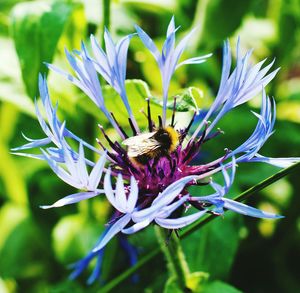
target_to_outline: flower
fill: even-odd
[[[24,136],[28,143],[12,150],[17,154],[45,160],[58,177],[80,191],[41,208],[59,207],[104,194],[115,211],[107,227],[90,253],[83,259],[74,265],[71,277],[77,277],[94,257],[98,258],[97,264],[89,280],[91,283],[99,276],[104,248],[112,238],[118,235],[135,233],[153,223],[167,229],[173,230],[187,226],[206,214],[222,215],[227,209],[245,215],[261,218],[280,218],[278,215],[267,213],[225,197],[234,181],[237,163],[254,162],[262,162],[285,168],[300,158],[269,158],[258,154],[263,144],[272,134],[276,116],[274,99],[270,100],[263,89],[274,77],[279,69],[269,72],[274,62],[262,68],[265,60],[254,65],[250,65],[251,50],[241,57],[239,40],[237,44],[237,61],[235,67],[231,73],[231,57],[229,41],[224,43],[221,83],[215,101],[190,137],[188,132],[195,121],[195,114],[184,129],[175,129],[176,109],[176,98],[171,96],[175,104],[169,124],[167,114],[167,104],[171,77],[178,67],[188,64],[198,64],[204,62],[211,54],[178,62],[194,31],[189,32],[175,47],[175,35],[178,29],[173,17],[168,27],[166,39],[161,53],[152,40],[140,27],[136,26],[137,35],[156,60],[161,74],[163,98],[162,115],[158,117],[158,124],[153,121],[149,98],[147,102],[147,112],[148,130],[140,129],[132,112],[125,88],[127,52],[133,34],[125,37],[115,45],[107,29],[104,36],[106,53],[102,50],[95,38],[91,36],[92,54],[90,55],[83,43],[80,51],[65,52],[73,71],[72,75],[48,63],[49,68],[59,73],[83,91],[104,114],[119,136],[119,141],[112,141],[102,126],[100,128],[109,147],[105,147],[101,140],[97,139],[102,151],[77,136],[66,127],[66,123],[59,120],[56,114],[57,108],[52,106],[45,78],[39,75],[39,91],[46,114],[47,122],[43,119],[36,101],[36,112],[40,125],[47,137],[39,139],[31,139]],[[201,152],[201,147],[207,141],[214,138],[220,132],[210,133],[224,115],[234,108],[248,101],[262,90],[262,104],[260,114],[254,113],[258,120],[255,130],[249,138],[233,151],[226,150],[224,155],[206,164],[196,164],[193,159]],[[98,74],[111,85],[120,96],[128,113],[129,124],[135,137],[131,139],[113,115],[106,107],[99,79]],[[214,192],[204,196],[194,196],[189,193],[188,186],[210,185]],[[93,151],[101,157],[95,163],[85,157],[84,147]],[[217,183],[210,177],[219,172],[223,174],[224,186]],[[42,149],[40,155],[19,152],[37,147]],[[130,253],[133,264],[136,258],[131,246],[122,244]],[[67,140],[73,140],[78,148],[71,147]],[[193,212],[190,205],[199,210]],[[151,153],[146,149],[150,145]]]

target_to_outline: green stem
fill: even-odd
[[[175,278],[179,286],[182,290],[186,289],[186,277],[189,273],[189,269],[181,246],[177,237],[174,237],[174,235],[168,236],[168,231],[158,226],[155,226],[156,235],[162,251],[166,259],[169,272],[170,276]]]
[[[204,30],[204,26],[206,18],[208,3],[209,5],[209,0],[198,0],[198,1],[194,18],[192,25],[192,27],[197,27],[197,29],[193,35],[193,37],[191,40],[189,45],[192,50],[196,51],[199,46],[200,42],[201,42]]]
[[[104,46],[104,36],[105,28],[110,29],[110,4],[111,6],[110,0],[102,0],[102,17],[103,21],[102,32],[102,43]]]
[[[268,5],[267,8],[267,18],[269,19],[271,19],[276,22],[274,23],[279,23],[279,21],[282,9],[282,0],[271,0]]]
[[[102,293],[108,292],[114,288],[131,275],[135,273],[139,269],[150,261],[155,257],[160,254],[161,250],[157,247],[145,256],[139,260],[137,264],[124,272],[100,289],[102,290],[98,291]],[[300,167],[300,162],[299,162],[289,167],[284,169],[264,180],[259,183],[253,187],[250,188],[233,199],[239,201],[243,201],[251,195],[260,191],[275,182],[288,175],[293,171]],[[181,235],[181,239],[183,239],[197,230],[217,217],[212,215],[207,215],[209,216],[204,217],[194,224],[185,229]]]

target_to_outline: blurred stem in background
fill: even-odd
[[[110,4],[111,6],[110,0],[102,0],[102,6],[103,12],[102,10],[103,16],[103,22],[101,35],[102,45],[103,47],[104,41],[104,36],[105,28],[110,29]]]
[[[268,8],[267,10],[267,14],[268,18],[273,19],[275,23],[279,21],[282,7],[282,0],[272,0],[270,1],[269,2]]]
[[[197,50],[202,39],[204,29],[204,25],[206,17],[206,13],[209,1],[210,0],[198,0],[197,6],[196,7],[196,11],[194,17],[193,24],[192,22],[192,27],[196,27],[197,29],[191,40],[190,47],[195,51]]]

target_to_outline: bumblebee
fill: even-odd
[[[135,163],[139,164],[144,165],[151,159],[167,156],[175,150],[179,142],[179,134],[173,127],[169,126],[164,128],[162,126],[153,132],[141,134],[126,139],[121,143],[128,147],[127,152],[128,157]]]

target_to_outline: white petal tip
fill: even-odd
[[[54,207],[51,205],[44,205],[42,206],[38,206],[42,209],[49,209]]]
[[[52,205],[46,205],[38,206],[42,209],[49,209],[54,208],[61,207],[64,205],[54,204]]]

